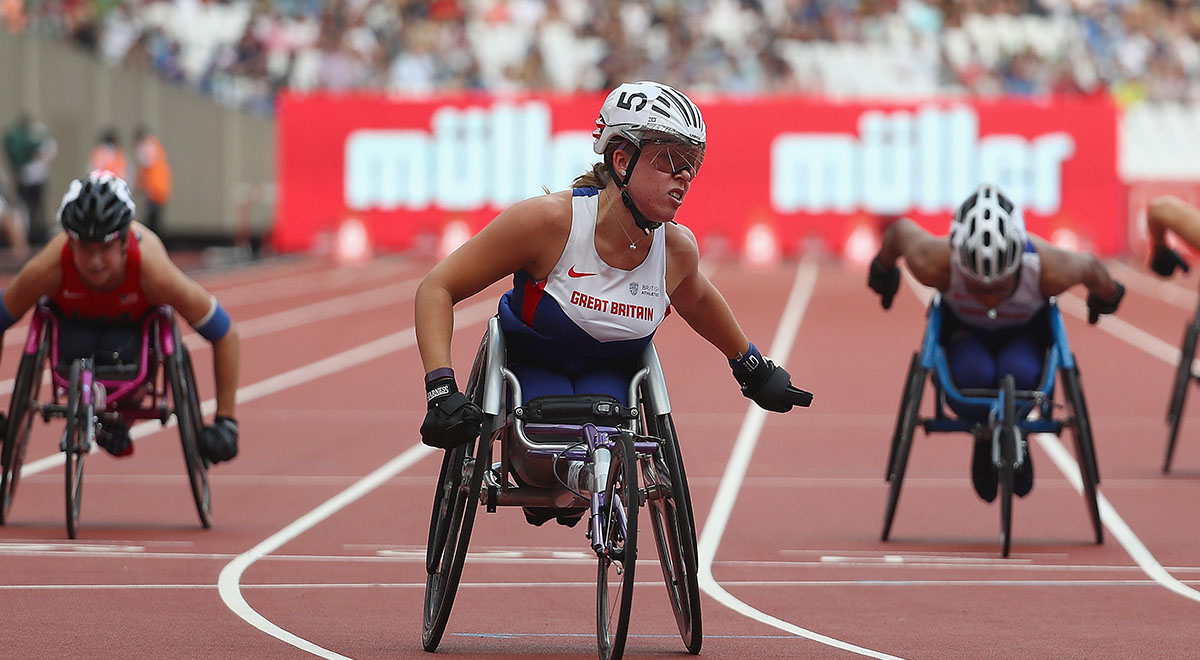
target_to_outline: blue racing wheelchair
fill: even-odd
[[[623,654],[630,620],[638,542],[639,508],[647,507],[660,565],[681,639],[688,653],[699,653],[703,640],[698,579],[696,534],[689,491],[662,370],[653,343],[647,346],[628,385],[630,407],[622,406],[614,397],[597,395],[541,396],[514,407],[511,402],[522,402],[520,379],[507,367],[506,343],[497,318],[493,316],[479,348],[464,394],[481,407],[484,417],[481,438],[445,452],[433,504],[427,549],[427,574],[422,635],[424,650],[433,652],[439,644],[447,624],[466,557],[475,515],[480,506],[492,514],[500,507],[534,507],[562,514],[584,511],[585,535],[598,562],[596,610],[597,647],[599,660],[619,660]],[[558,472],[569,461],[575,469],[585,465],[594,477],[590,487],[574,486]]]
[[[1097,545],[1104,542],[1096,492],[1099,477],[1091,426],[1077,364],[1070,350],[1063,321],[1055,300],[1051,298],[1044,313],[1051,339],[1043,366],[1040,386],[1035,390],[1017,390],[1011,373],[1003,378],[999,389],[958,389],[951,380],[942,341],[944,314],[940,295],[935,295],[928,311],[928,320],[920,351],[913,353],[887,462],[886,479],[890,485],[881,539],[888,541],[916,429],[919,424],[927,434],[942,432],[967,432],[978,438],[990,438],[992,464],[997,471],[1000,494],[1002,555],[1008,557],[1011,544],[1011,523],[1015,476],[1027,460],[1024,438],[1029,433],[1060,433],[1065,429],[1071,429]],[[950,403],[959,406],[977,406],[989,411],[985,422],[962,420],[946,411]],[[935,394],[933,417],[921,417],[920,408],[927,375],[931,379]],[[1056,377],[1060,376],[1061,392],[1067,412],[1065,419],[1054,419],[1054,411],[1062,406],[1053,399]]]

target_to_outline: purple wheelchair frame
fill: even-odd
[[[160,304],[142,318],[142,339],[137,374],[130,379],[97,379],[90,370],[83,373],[83,401],[85,405],[97,404],[97,413],[117,413],[121,418],[131,420],[155,419],[165,423],[170,413],[167,403],[167,380],[164,374],[162,386],[153,386],[148,393],[149,402],[142,401],[140,406],[118,406],[123,399],[142,388],[148,379],[152,383],[159,376],[161,364],[176,351],[172,329],[175,312],[168,306]],[[44,330],[51,332],[50,353],[53,405],[43,407],[43,418],[47,419],[64,405],[63,399],[69,385],[69,379],[61,373],[58,344],[58,318],[53,310],[41,301],[34,311],[24,349],[26,355],[36,355]],[[103,401],[93,401],[94,383],[98,383],[104,390]],[[152,332],[157,332],[159,351],[151,350]]]

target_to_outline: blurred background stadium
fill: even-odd
[[[1138,251],[1137,217],[1149,196],[1167,191],[1200,202],[1200,2],[1115,0],[409,0],[143,1],[0,0],[0,122],[7,128],[23,113],[44,124],[59,146],[46,186],[47,224],[68,181],[84,172],[99,134],[114,128],[129,153],[135,126],[144,125],[161,138],[175,176],[162,232],[170,243],[264,246],[281,251],[326,250],[349,225],[377,249],[436,253],[480,226],[506,205],[547,188],[561,189],[589,165],[592,120],[605,91],[623,80],[655,79],[692,93],[705,111],[710,133],[708,161],[682,216],[709,252],[791,256],[810,250],[854,256],[869,249],[880,222],[907,213],[941,233],[953,203],[984,178],[998,182],[1022,202],[1033,231],[1112,256]]]

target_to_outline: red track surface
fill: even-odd
[[[356,658],[426,657],[420,645],[424,545],[439,457],[420,447],[416,431],[424,412],[419,360],[411,339],[413,288],[429,264],[386,259],[352,269],[305,261],[265,264],[199,278],[220,296],[243,332],[242,455],[212,470],[215,527],[201,530],[188,491],[177,435],[172,427],[139,438],[134,457],[118,460],[98,453],[87,460],[80,538],[66,541],[62,467],[55,457],[60,422],[39,426],[26,461],[32,472],[22,479],[9,523],[0,528],[0,654],[5,657],[238,658],[310,657],[308,653],[247,623],[244,615],[334,653]],[[998,505],[980,502],[968,481],[969,443],[966,435],[917,436],[890,543],[878,541],[885,499],[884,465],[905,369],[923,330],[923,304],[907,289],[887,314],[866,289],[863,273],[824,263],[786,363],[796,384],[816,392],[813,408],[766,418],[736,496],[716,550],[712,578],[733,598],[778,621],[778,628],[704,596],[705,658],[831,658],[857,655],[795,634],[798,627],[876,652],[904,658],[1187,658],[1200,648],[1199,604],[1150,579],[1108,529],[1104,545],[1094,545],[1085,504],[1041,446],[1034,443],[1035,489],[1015,505],[1013,555],[1000,558]],[[1200,528],[1192,506],[1200,495],[1200,413],[1186,417],[1172,475],[1162,476],[1166,400],[1184,324],[1196,308],[1195,281],[1162,285],[1135,270],[1116,269],[1130,289],[1119,315],[1093,328],[1067,312],[1068,331],[1081,366],[1096,435],[1103,494],[1156,562],[1189,588],[1197,588],[1195,552]],[[448,657],[594,657],[594,569],[581,528],[529,527],[516,509],[479,515],[455,607],[439,652]],[[664,324],[657,339],[683,444],[699,529],[705,528],[748,410],[722,359],[676,317]],[[711,273],[755,342],[768,353],[800,265],[757,270],[721,263]],[[681,651],[646,524],[627,658],[681,656]],[[502,285],[461,306],[455,360],[464,371]],[[406,451],[412,463],[337,507],[318,508]],[[193,343],[203,398],[211,398],[211,351]],[[354,363],[352,356],[320,361],[395,333],[395,342]],[[1,375],[11,379],[24,324],[8,332]],[[316,509],[311,526],[258,545]],[[339,368],[317,375],[299,369],[314,364]],[[1063,310],[1082,304],[1068,295]]]

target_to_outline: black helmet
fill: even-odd
[[[68,190],[64,196],[58,212],[59,221],[70,237],[76,240],[106,243],[125,235],[133,218],[136,207],[129,188],[125,181],[106,170],[94,170],[86,177],[72,181]]]

